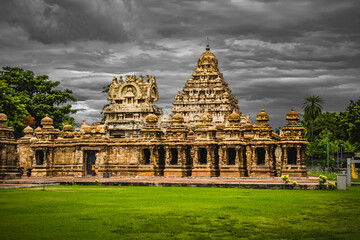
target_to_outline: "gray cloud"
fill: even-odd
[[[68,0],[50,0],[28,1],[17,0],[13,1],[2,1],[2,20],[13,26],[21,28],[26,32],[31,40],[35,40],[45,44],[58,43],[66,43],[78,40],[97,40],[111,42],[124,42],[128,40],[129,34],[126,28],[125,20],[128,16],[128,5],[123,2],[105,1],[100,2],[93,0],[74,1]]]
[[[184,87],[185,83],[194,70],[199,57],[204,50],[206,36],[210,38],[211,49],[219,60],[219,67],[234,95],[238,98],[241,111],[252,116],[253,121],[263,107],[270,116],[273,128],[285,124],[285,116],[292,108],[301,113],[301,105],[305,96],[309,94],[321,95],[325,100],[325,111],[343,111],[349,103],[350,99],[356,100],[359,96],[360,82],[360,2],[356,0],[342,1],[333,0],[301,1],[278,0],[266,1],[257,0],[191,1],[168,0],[128,1],[63,0],[9,1],[0,1],[0,66],[18,66],[32,70],[37,74],[48,74],[52,80],[61,81],[61,88],[71,88],[79,101],[73,106],[81,110],[75,117],[78,122],[85,118],[88,122],[99,121],[102,107],[106,102],[106,94],[101,93],[102,87],[110,83],[113,76],[128,74],[156,75],[160,98],[156,104],[169,113],[176,93]]]

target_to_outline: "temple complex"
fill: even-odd
[[[217,60],[207,44],[206,50],[201,56],[195,71],[185,85],[182,92],[176,95],[172,110],[173,115],[165,114],[153,103],[159,99],[155,77],[147,77],[126,76],[125,80],[114,78],[110,86],[108,99],[112,102],[104,111],[106,118],[105,124],[94,123],[90,126],[84,122],[78,131],[70,125],[65,125],[61,131],[53,128],[53,119],[47,116],[42,119],[41,126],[34,130],[29,126],[24,129],[25,136],[17,140],[13,139],[12,130],[5,125],[6,115],[0,113],[1,172],[11,173],[18,167],[32,170],[32,176],[85,176],[91,174],[91,165],[95,163],[98,175],[107,174],[114,176],[152,176],[175,177],[279,177],[285,174],[294,177],[306,177],[305,150],[307,143],[304,137],[304,128],[298,123],[300,116],[293,109],[285,117],[288,122],[279,135],[268,125],[269,117],[263,108],[256,117],[256,123],[251,123],[250,118],[241,113],[237,104],[238,100],[234,97],[219,70]]]

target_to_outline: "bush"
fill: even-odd
[[[281,178],[284,182],[286,184],[290,182],[289,175],[284,175],[282,176],[281,177]]]
[[[320,185],[322,186],[323,185],[327,182],[327,177],[323,175],[320,175],[319,177],[319,181],[318,179]]]
[[[299,184],[295,181],[292,182],[293,186],[297,186]]]
[[[330,190],[335,190],[336,188],[336,184],[334,184],[334,183],[329,181],[327,185],[327,188]]]

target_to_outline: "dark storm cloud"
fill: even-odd
[[[128,12],[128,6],[122,2],[107,1],[85,0],[72,1],[66,0],[48,0],[28,1],[16,0],[12,1],[6,0],[1,3],[1,20],[6,22],[10,25],[23,29],[28,35],[30,39],[47,44],[56,43],[66,43],[78,40],[101,40],[111,42],[123,42],[127,40],[129,36],[124,23],[124,18],[128,17],[126,13]]]
[[[285,124],[285,116],[293,106],[297,112],[301,112],[302,99],[309,94],[316,94],[325,98],[325,111],[343,111],[351,99],[359,98],[360,78],[360,2],[356,0],[343,1],[333,0],[300,1],[278,0],[267,1],[255,0],[189,1],[170,0],[128,1],[63,0],[9,1],[0,1],[0,61],[2,65],[20,66],[32,70],[37,74],[48,74],[52,80],[60,80],[62,88],[71,88],[79,101],[74,105],[81,110],[75,118],[78,122],[84,119],[90,122],[99,120],[102,107],[106,102],[106,94],[101,93],[102,87],[110,83],[113,76],[129,74],[155,75],[157,79],[160,99],[156,104],[169,113],[176,93],[183,88],[185,83],[195,69],[198,58],[205,49],[206,38],[209,37],[211,50],[219,60],[219,68],[237,98],[242,112],[251,115],[253,122],[262,108],[266,110],[274,127]]]

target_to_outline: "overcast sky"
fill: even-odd
[[[205,50],[206,41],[208,37],[211,49],[219,61],[219,68],[233,93],[239,100],[240,111],[251,115],[252,123],[262,108],[269,114],[271,127],[276,128],[285,124],[285,116],[293,107],[297,112],[302,113],[302,103],[306,95],[317,94],[325,99],[325,111],[343,111],[348,105],[350,100],[358,100],[360,92],[360,1],[318,0],[274,0],[270,1],[252,0],[191,1],[169,0],[164,1],[76,0],[0,0],[0,66],[15,66],[34,71],[36,75],[48,74],[51,80],[61,81],[61,87],[71,89],[78,101],[72,106],[80,111],[74,117],[79,124],[83,119],[90,123],[101,120],[101,107],[107,103],[107,94],[102,93],[102,87],[112,82],[112,77],[127,74],[156,75],[160,99],[156,104],[169,114],[175,94],[183,88],[187,80],[194,71],[199,57]]]

